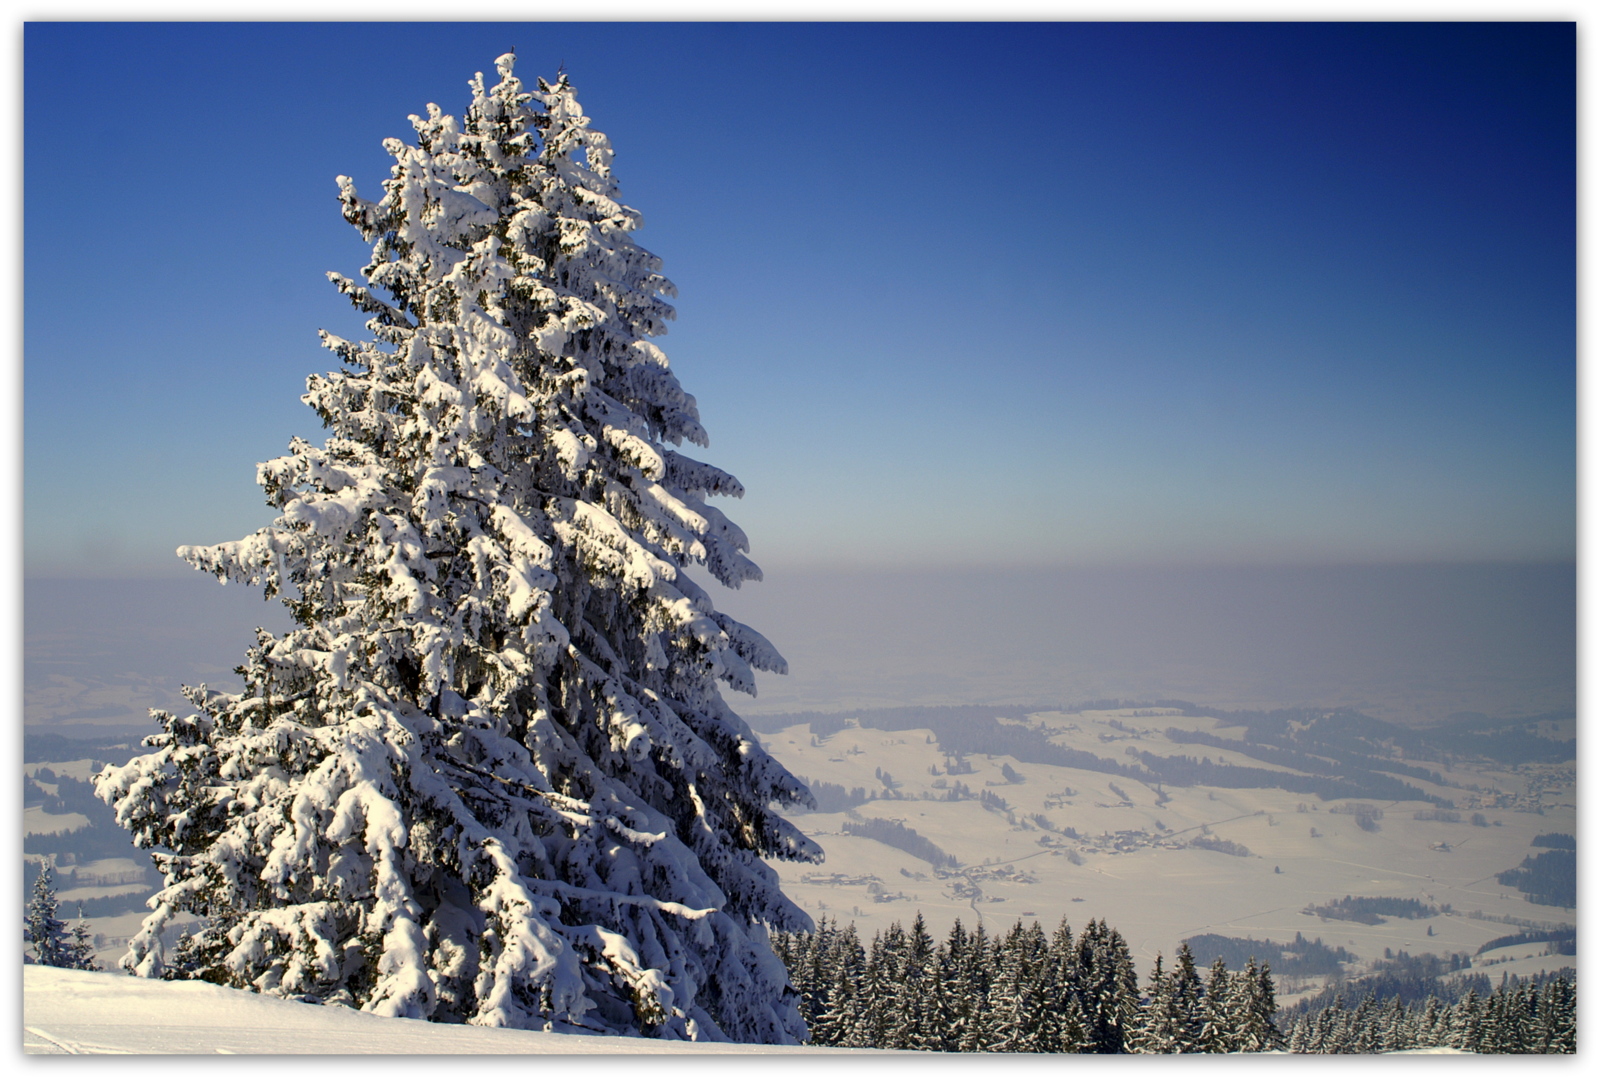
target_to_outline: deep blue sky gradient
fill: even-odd
[[[298,400],[306,374],[334,367],[315,330],[360,335],[359,320],[322,274],[358,271],[367,251],[338,213],[334,175],[348,172],[374,198],[389,161],[379,145],[431,101],[459,115],[469,76],[515,45],[527,81],[565,63],[596,126],[613,138],[624,198],[646,216],[640,236],[679,287],[679,319],[663,342],[713,437],[705,457],[741,476],[751,494],[729,509],[767,565],[1349,562],[1572,559],[1576,531],[1575,34],[1572,24],[1363,25],[32,24],[25,29],[25,561],[33,574],[187,572],[170,554],[176,544],[234,539],[271,520],[253,483],[254,465],[319,426]]]

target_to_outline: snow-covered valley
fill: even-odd
[[[1424,801],[1329,799],[1275,788],[1153,785],[1105,772],[1028,761],[1007,755],[949,755],[929,729],[887,730],[848,724],[819,738],[803,723],[762,734],[769,752],[806,779],[873,796],[848,809],[792,815],[828,852],[824,865],[777,864],[785,889],[814,917],[855,923],[866,936],[922,911],[936,935],[956,919],[1002,929],[1019,919],[1047,926],[1105,918],[1119,928],[1142,965],[1201,933],[1288,943],[1299,933],[1356,955],[1349,974],[1392,953],[1467,954],[1473,970],[1520,974],[1575,965],[1575,956],[1548,956],[1545,942],[1474,953],[1487,943],[1518,930],[1574,923],[1576,910],[1535,904],[1495,878],[1523,858],[1537,834],[1575,832],[1575,776],[1570,764],[1496,767],[1458,763],[1439,774],[1449,787],[1405,779],[1430,793],[1446,793],[1462,809],[1451,815]],[[1208,755],[1223,764],[1289,773],[1295,770],[1230,751],[1172,741],[1170,727],[1235,738],[1241,733],[1210,717],[1183,716],[1168,708],[1030,714],[1025,721],[1057,745],[1130,762],[1134,753]],[[1430,917],[1348,921],[1307,910],[1350,895],[1416,900]],[[873,819],[899,823],[951,858],[941,865],[854,831]],[[1284,1001],[1326,981],[1278,976]],[[1363,823],[1350,809],[1366,807],[1378,816]]]

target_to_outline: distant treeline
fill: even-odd
[[[1212,836],[1201,836],[1190,839],[1189,847],[1200,848],[1238,857],[1248,857],[1252,854],[1247,847],[1239,843]]]
[[[147,898],[154,893],[159,886],[153,885],[146,889],[78,900],[63,900],[59,902],[60,917],[64,919],[93,918],[106,917],[144,911]],[[29,893],[41,871],[37,865],[27,864],[25,868],[25,878]]]
[[[1460,813],[1450,809],[1435,808],[1416,811],[1413,816],[1416,821],[1436,821],[1450,823],[1458,823],[1462,820]]]
[[[1507,935],[1493,939],[1479,947],[1475,955],[1480,955],[1495,949],[1519,945],[1544,943],[1550,946],[1549,953],[1553,955],[1576,955],[1576,936],[1575,928],[1568,931],[1529,931]]]
[[[1160,757],[1146,750],[1137,754],[1151,778],[1178,786],[1200,785],[1230,788],[1275,788],[1287,791],[1315,795],[1324,800],[1347,798],[1372,798],[1393,801],[1422,801],[1439,803],[1445,800],[1384,774],[1351,770],[1337,776],[1320,775],[1302,776],[1264,768],[1215,763],[1208,757],[1197,759],[1187,756]],[[1246,744],[1240,744],[1240,753],[1251,753]]]
[[[840,829],[843,833],[871,839],[905,852],[932,865],[955,867],[959,865],[959,861],[936,846],[933,842],[900,822],[878,818],[867,818],[860,821],[845,821]]]
[[[861,787],[855,787],[847,790],[844,786],[824,781],[812,780],[801,777],[802,782],[806,784],[815,799],[817,812],[828,813],[837,813],[852,809],[876,798],[876,793]]]
[[[1447,783],[1437,772],[1397,761],[1378,758],[1345,750],[1330,756],[1322,756],[1265,742],[1254,742],[1223,738],[1206,732],[1170,727],[1164,732],[1172,742],[1201,744],[1234,751],[1274,764],[1319,775],[1328,775],[1330,768],[1355,769],[1364,773],[1375,770],[1409,776],[1443,786]]]
[[[48,856],[63,864],[56,871],[58,888],[77,888],[76,872],[67,865],[109,858],[128,858],[147,868],[145,881],[154,888],[158,882],[149,851],[136,847],[129,832],[116,822],[114,811],[94,794],[93,784],[40,768],[37,779],[56,788],[53,794],[27,775],[23,781],[24,805],[37,805],[50,814],[80,814],[88,819],[87,824],[68,831],[23,836],[24,854]],[[72,761],[87,758],[101,761],[131,758],[135,749],[80,742],[53,735],[28,734],[24,735],[30,760]],[[142,910],[148,892],[132,892],[81,901],[82,916],[92,918]],[[29,896],[40,873],[40,863],[24,861],[23,896]],[[79,901],[61,901],[63,914],[78,917]]]
[[[1500,884],[1513,887],[1524,893],[1529,901],[1536,904],[1569,908],[1576,908],[1576,850],[1556,849],[1525,857],[1520,866],[1496,875],[1496,879]]]
[[[136,738],[77,739],[50,732],[24,729],[24,762],[67,762],[88,759],[120,765],[145,751]]]
[[[111,822],[115,821],[113,811],[95,795],[93,783],[55,774],[50,768],[40,768],[34,777],[25,776],[23,780],[24,805],[39,805],[46,813],[63,814],[77,813]],[[54,795],[46,790],[37,780],[56,787]]]
[[[24,839],[24,853],[29,854],[59,856],[70,853],[83,862],[108,858],[130,858],[149,860],[149,852],[139,849],[125,830],[112,831],[100,826],[91,825],[62,833],[26,835]]]
[[[773,733],[798,724],[809,724],[811,732],[822,739],[848,728],[852,719],[864,727],[889,731],[920,729],[932,730],[944,742],[944,735],[968,727],[985,727],[999,717],[1018,719],[1035,712],[1060,710],[1061,705],[1031,704],[1010,706],[955,706],[882,708],[844,712],[804,712],[745,717],[746,722],[757,732]],[[953,747],[946,745],[945,750],[954,752]]]
[[[1557,849],[1576,850],[1576,841],[1573,835],[1561,833],[1546,833],[1535,836],[1530,846]]]
[[[1386,949],[1386,958],[1378,962],[1374,971],[1352,978],[1337,976],[1320,992],[1283,1009],[1279,1019],[1286,1031],[1297,1017],[1317,1012],[1330,1005],[1339,997],[1357,1001],[1370,995],[1386,1002],[1398,996],[1405,1005],[1420,1004],[1432,995],[1447,1004],[1452,1003],[1474,986],[1480,989],[1481,995],[1487,995],[1492,987],[1486,975],[1470,972],[1471,956],[1465,953],[1453,953],[1443,957],[1429,953],[1414,956],[1403,950],[1390,956]]]
[[[1348,895],[1341,900],[1332,900],[1322,905],[1310,905],[1304,909],[1304,913],[1316,915],[1322,918],[1356,922],[1371,925],[1384,924],[1386,916],[1410,919],[1430,918],[1448,909],[1425,904],[1415,899],[1392,897],[1356,897]]]
[[[1019,719],[1033,712],[1061,710],[1059,704],[1003,707],[965,706],[891,708],[845,713],[796,713],[747,718],[756,731],[772,732],[800,723],[809,723],[812,733],[824,739],[847,728],[853,719],[863,727],[889,731],[924,729],[933,731],[943,752],[955,756],[978,754],[1010,756],[1018,760],[1078,768],[1141,779],[1146,771],[1114,760],[1054,744],[1042,730],[1014,723],[1002,725],[1001,719]]]
[[[1250,938],[1237,938],[1214,934],[1203,934],[1184,939],[1198,962],[1208,964],[1220,959],[1230,968],[1241,970],[1252,957],[1272,970],[1282,976],[1306,976],[1336,974],[1342,972],[1342,964],[1357,960],[1357,956],[1340,947],[1329,947],[1319,938],[1308,940],[1298,931],[1293,942],[1284,944]]]
[[[55,833],[25,835],[24,852],[30,854],[53,855],[73,854],[80,861],[120,857],[137,859],[142,865],[150,862],[150,854],[134,845],[130,833],[117,823],[113,809],[96,796],[91,783],[56,774],[46,767],[37,772],[38,779],[54,786],[57,793],[51,794],[29,777],[23,777],[24,805],[38,805],[49,814],[80,814],[88,819],[87,824],[73,830]]]
[[[1245,726],[1248,741],[1291,747],[1319,754],[1341,751],[1345,754],[1370,757],[1389,772],[1403,771],[1399,762],[1385,761],[1392,749],[1420,760],[1447,760],[1461,757],[1485,759],[1505,764],[1558,763],[1576,759],[1576,739],[1552,740],[1536,734],[1539,723],[1572,719],[1571,710],[1509,719],[1494,719],[1478,713],[1459,713],[1430,728],[1413,728],[1380,720],[1347,708],[1325,710],[1302,708],[1268,710],[1219,710],[1181,702],[1167,702],[1185,715],[1218,718],[1233,726]]]

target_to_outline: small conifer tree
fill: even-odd
[[[1206,982],[1200,1012],[1200,1028],[1195,1048],[1200,1053],[1225,1053],[1235,1049],[1235,1039],[1242,1016],[1236,1013],[1232,991],[1233,981],[1224,960],[1219,956],[1213,964]]]
[[[28,937],[33,949],[33,958],[38,964],[59,967],[75,967],[74,957],[65,922],[57,917],[58,903],[54,885],[53,863],[46,858],[34,883],[26,913],[26,921]]]
[[[72,962],[69,966],[82,970],[96,971],[101,969],[95,961],[95,951],[93,937],[83,913],[83,907],[81,902],[78,906],[78,920],[74,925],[72,931],[72,941],[68,947]]]

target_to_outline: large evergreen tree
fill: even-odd
[[[344,215],[374,247],[363,281],[329,277],[369,319],[370,341],[323,337],[343,368],[309,380],[305,397],[330,431],[322,447],[300,439],[257,474],[278,520],[243,541],[179,550],[196,567],[284,598],[297,625],[281,638],[262,632],[242,668],[243,694],[190,689],[191,716],[162,714],[153,752],[101,775],[99,789],[143,846],[154,847],[166,881],[124,964],[141,975],[200,979],[354,1005],[381,1014],[490,1025],[766,1042],[798,1042],[806,1033],[766,930],[809,926],[762,857],[817,859],[820,851],[770,808],[811,802],[805,786],[768,756],[719,694],[719,682],[753,693],[752,668],[783,672],[785,662],[761,636],[720,613],[684,570],[697,563],[728,587],[759,577],[742,532],[705,500],[743,492],[735,478],[669,447],[706,441],[695,408],[653,343],[672,314],[659,260],[630,240],[640,216],[619,202],[607,139],[590,127],[566,78],[526,90],[504,55],[493,87],[477,76],[463,122],[432,106],[413,122],[417,143],[385,142],[395,164],[376,203],[339,178]],[[181,914],[200,916],[203,929],[169,952],[161,931]]]

